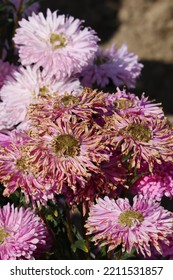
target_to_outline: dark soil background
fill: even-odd
[[[115,42],[119,48],[125,42],[128,46],[128,50],[137,54],[144,65],[140,79],[138,81],[136,89],[132,91],[139,95],[143,92],[152,99],[156,99],[158,102],[162,102],[164,110],[167,115],[173,115],[173,0],[56,0],[42,0],[42,9],[44,12],[48,6],[52,10],[59,10],[60,13],[64,13],[85,20],[85,26],[89,26],[95,30],[101,39],[102,46],[106,47]]]

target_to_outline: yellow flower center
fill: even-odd
[[[49,92],[48,88],[45,86],[43,86],[43,87],[39,89],[40,95],[42,97],[48,96],[47,95]]]
[[[50,37],[50,42],[52,45],[54,49],[64,48],[67,44],[67,41],[64,35],[62,34],[60,34],[52,33]]]
[[[134,221],[142,222],[144,221],[144,217],[143,216],[140,212],[132,210],[127,210],[123,212],[119,215],[119,218],[118,216],[119,224],[124,225],[130,227],[132,226]]]
[[[119,100],[115,100],[114,103],[114,108],[117,109],[126,109],[134,107],[134,105],[132,101],[127,99],[117,99]]]
[[[131,123],[133,124],[129,124],[129,126],[125,127],[120,130],[120,134],[125,135],[129,135],[136,139],[137,140],[144,142],[148,142],[150,141],[152,136],[149,127],[143,124],[139,124]]]
[[[57,136],[53,141],[52,145],[55,152],[58,156],[72,156],[70,157],[78,156],[80,151],[80,144],[79,140],[74,137],[73,135],[67,134],[63,134],[58,136]]]
[[[78,104],[78,100],[79,102],[78,98],[72,95],[66,95],[68,96],[64,96],[61,100],[65,106],[69,106],[72,102],[74,105]]]
[[[0,244],[3,244],[5,240],[5,238],[9,236],[9,232],[8,234],[3,228],[0,228]]]

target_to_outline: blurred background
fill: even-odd
[[[140,60],[144,65],[140,79],[138,81],[136,89],[132,91],[140,96],[143,92],[152,99],[162,103],[164,111],[168,115],[173,115],[173,0],[102,0],[42,0],[42,9],[44,12],[48,6],[52,11],[57,10],[61,13],[69,14],[80,19],[85,20],[85,26],[89,26],[95,30],[100,38],[103,47],[107,47],[114,43],[119,47],[124,43],[126,43],[130,52],[133,52],[138,55]]]

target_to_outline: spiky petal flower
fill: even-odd
[[[165,244],[169,244],[167,237],[173,231],[173,215],[149,197],[144,197],[141,195],[138,197],[134,197],[133,202],[133,206],[131,206],[129,201],[126,197],[125,199],[119,198],[115,200],[106,197],[103,199],[98,199],[97,204],[91,207],[88,220],[86,224],[87,234],[92,234],[92,240],[97,244],[101,244],[101,246],[108,245],[108,250],[114,250],[118,245],[122,245],[122,251],[130,253],[131,249],[134,247],[138,253],[141,253],[145,256],[151,256],[151,245],[161,254],[160,242],[164,242]]]
[[[93,30],[88,28],[83,28],[82,23],[79,19],[75,19],[71,16],[67,17],[64,15],[57,15],[57,11],[52,13],[48,8],[46,19],[42,12],[37,15],[33,13],[27,20],[23,19],[19,22],[19,26],[14,37],[14,41],[19,50],[19,54],[21,62],[24,66],[34,64],[36,68],[43,67],[43,74],[55,75],[59,78],[70,76],[80,72],[84,66],[86,66],[98,48],[97,44],[98,38]]]
[[[116,86],[125,85],[130,88],[135,87],[136,81],[141,72],[143,65],[138,62],[138,56],[132,53],[128,52],[126,44],[123,44],[120,49],[116,49],[114,45],[111,46],[111,48],[103,50],[99,49],[95,55],[94,61],[90,64],[82,71],[81,76],[81,81],[84,86],[90,87],[95,86],[103,88],[108,85],[110,81]]]
[[[160,164],[155,164],[152,173],[150,173],[146,174],[146,170],[145,169],[140,171],[139,175],[139,177],[131,187],[131,191],[135,194],[140,194],[147,195],[147,193],[150,197],[159,201],[161,200],[163,196],[167,196],[168,197],[173,198],[173,166],[172,162],[163,162]],[[145,174],[140,176],[140,172],[142,175],[143,171],[144,173]]]
[[[108,134],[109,131],[109,138],[113,149],[117,148],[121,150],[122,154],[129,157],[129,162],[131,167],[135,167],[140,168],[143,159],[148,165],[151,172],[156,161],[159,165],[162,160],[167,162],[173,160],[173,131],[169,127],[166,119],[161,120],[157,118],[145,118],[141,119],[134,115],[126,117],[123,117],[115,113],[107,119],[106,126],[106,130]]]
[[[8,203],[8,204],[0,208],[0,260],[30,260],[35,259],[35,255],[38,255],[39,252],[43,253],[48,247],[46,244],[48,236],[48,232],[42,220],[30,209],[25,209],[22,207],[18,208]]]
[[[55,191],[55,182],[49,177],[43,178],[39,175],[39,171],[36,164],[30,164],[29,160],[38,156],[35,154],[31,154],[30,151],[33,140],[23,132],[13,130],[9,135],[0,134],[0,152],[1,156],[0,161],[0,180],[4,185],[5,188],[3,194],[4,196],[8,196],[16,191],[16,189],[21,188],[22,193],[24,193],[25,197],[27,203],[32,202],[33,206],[42,204],[46,204],[49,199],[53,200]]]
[[[8,62],[4,62],[4,61],[0,59],[0,88],[2,87],[4,83],[8,76],[12,74],[14,70],[16,70],[17,67],[12,64],[11,64]]]
[[[60,81],[54,78],[44,77],[41,71],[29,66],[25,68],[22,67],[17,71],[13,73],[13,76],[8,79],[5,84],[1,89],[0,94],[1,100],[4,101],[0,104],[1,108],[0,116],[1,115],[0,125],[0,129],[10,129],[26,119],[27,109],[30,103],[35,103],[39,99],[47,95],[61,95],[65,92],[69,93],[78,91],[81,89],[80,84],[78,79],[71,79],[67,78]]]
[[[161,103],[155,103],[152,101],[148,100],[148,96],[147,98],[143,93],[141,97],[141,98],[132,93],[127,92],[125,89],[121,91],[118,87],[116,92],[112,94],[107,94],[107,98],[109,103],[112,110],[116,112],[122,116],[136,115],[142,119],[143,117],[147,117],[151,118],[156,116],[161,119],[165,118],[164,117],[164,113],[161,107],[160,108]]]

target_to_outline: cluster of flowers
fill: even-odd
[[[108,50],[101,50],[98,46],[99,39],[92,29],[83,27],[83,22],[70,16],[60,15],[48,9],[46,17],[40,12],[20,21],[14,37],[15,45],[19,51],[20,66],[15,66],[4,60],[0,60],[0,154],[0,181],[3,185],[3,197],[8,198],[18,190],[24,195],[27,208],[22,207],[16,208],[8,203],[0,209],[0,259],[32,259],[40,257],[40,253],[50,249],[52,243],[49,232],[42,218],[33,212],[44,207],[49,207],[49,200],[56,204],[57,195],[63,197],[65,204],[73,208],[77,207],[82,209],[81,214],[85,220],[86,234],[96,246],[95,253],[104,245],[112,254],[112,259],[117,248],[121,247],[121,253],[130,253],[134,248],[138,257],[155,257],[162,256],[168,258],[173,258],[173,213],[165,209],[161,204],[162,198],[166,196],[171,199],[173,195],[173,131],[160,105],[148,100],[144,93],[140,98],[125,89],[115,88],[124,85],[130,88],[134,87],[143,66],[138,60],[137,56],[129,52],[124,44],[119,50],[113,46]],[[115,86],[114,93],[104,92],[99,89],[107,86],[111,81]],[[32,205],[33,211],[28,205]]]

